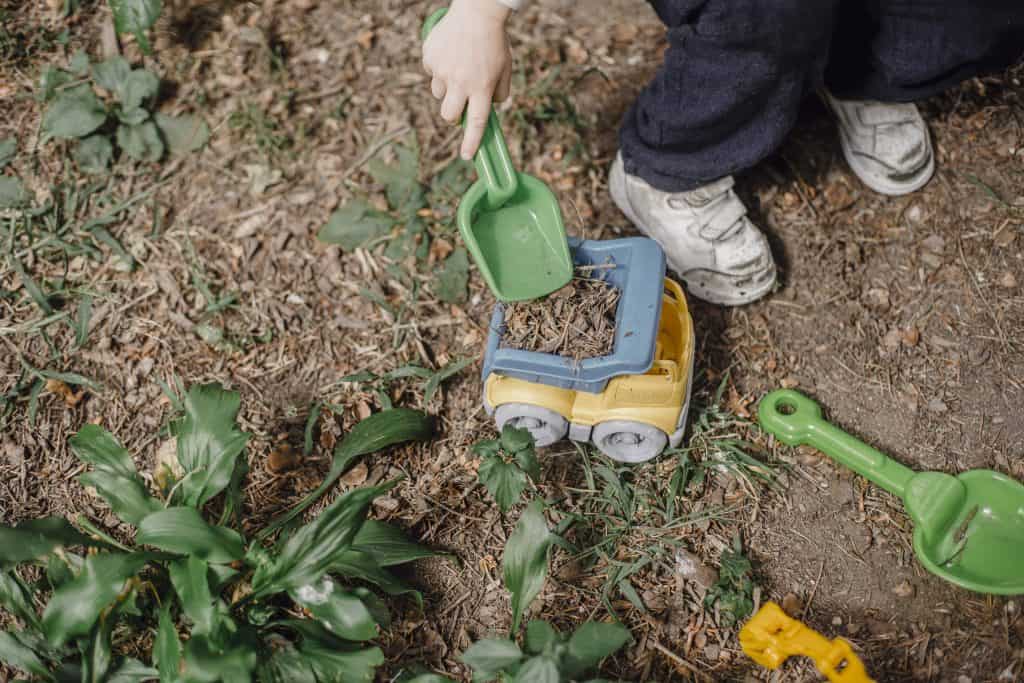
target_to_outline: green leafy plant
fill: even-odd
[[[749,617],[754,607],[753,596],[755,585],[752,579],[752,566],[750,561],[743,553],[741,538],[737,535],[733,538],[732,547],[723,551],[720,562],[719,579],[708,591],[704,599],[704,605],[709,608],[714,608],[719,616],[719,622],[726,627],[730,627]]]
[[[601,660],[617,651],[631,639],[629,631],[619,624],[587,621],[570,635],[563,634],[545,621],[533,620],[527,626],[522,648],[510,639],[487,639],[476,642],[463,654],[462,660],[474,670],[474,681],[489,681],[497,679],[509,683],[565,683],[585,679],[592,683],[597,683],[597,679],[589,679],[584,676],[598,666]]]
[[[429,192],[419,181],[419,153],[415,145],[392,145],[396,161],[390,164],[374,158],[367,161],[367,169],[375,182],[383,187],[388,206],[386,211],[374,207],[364,198],[353,198],[336,209],[318,234],[318,239],[329,244],[335,244],[347,251],[387,242],[386,256],[397,264],[412,256],[418,265],[426,264],[430,251],[430,235],[421,215],[429,205],[436,209],[455,202],[468,185],[468,173],[471,166],[459,160],[450,164],[433,180]],[[447,255],[433,274],[434,284],[432,289],[439,300],[449,303],[461,303],[467,299],[469,271],[468,252],[462,247],[457,247]],[[393,272],[398,279],[403,279],[401,272]]]
[[[373,392],[384,409],[392,408],[392,399],[389,392],[393,384],[401,380],[419,380],[423,382],[423,404],[428,404],[438,392],[442,383],[476,361],[472,358],[463,358],[451,362],[438,370],[431,370],[415,364],[408,364],[382,374],[364,371],[342,377],[339,381],[356,383]]]
[[[80,169],[90,173],[103,173],[114,159],[115,145],[127,156],[139,161],[158,162],[166,153],[179,154],[195,151],[205,145],[210,135],[209,127],[200,117],[192,115],[170,116],[152,110],[160,85],[157,75],[143,68],[133,68],[123,57],[115,56],[93,64],[84,53],[78,52],[66,69],[46,68],[40,83],[40,98],[48,104],[42,120],[41,129],[44,141],[53,138],[76,140],[73,156]],[[102,98],[96,94],[96,87],[106,94]]]
[[[122,544],[84,518],[77,519],[84,533],[63,519],[47,518],[0,528],[0,603],[20,624],[0,636],[0,661],[43,680],[127,681],[158,678],[162,681],[371,681],[384,658],[380,648],[368,644],[388,622],[388,610],[379,596],[362,584],[374,585],[388,594],[415,593],[387,568],[433,554],[385,523],[366,519],[372,500],[395,485],[395,481],[352,490],[331,503],[310,523],[296,527],[291,521],[327,488],[323,487],[269,526],[290,529],[273,544],[246,539],[239,525],[228,526],[241,504],[241,485],[246,469],[243,453],[250,436],[236,427],[240,396],[215,384],[193,387],[180,402],[184,414],[171,424],[181,474],[164,497],[154,495],[136,470],[129,452],[109,433],[97,425],[86,425],[70,441],[73,451],[91,469],[81,477],[81,484],[93,487],[120,520],[137,528],[133,543]],[[330,483],[362,454],[429,434],[429,421],[420,413],[398,409],[378,413],[356,425],[336,448]],[[125,654],[126,647],[141,631],[154,634],[148,664]],[[41,567],[41,579],[31,584],[15,569],[24,563]],[[208,513],[220,507],[218,521]]]
[[[528,483],[528,477],[536,483],[540,478],[540,469],[534,446],[534,439],[528,430],[506,425],[503,429],[499,439],[481,441],[472,446],[472,451],[481,457],[478,475],[480,480],[495,499],[503,513],[508,511],[520,498]]]

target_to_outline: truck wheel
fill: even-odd
[[[533,436],[537,447],[542,447],[550,445],[564,438],[568,431],[568,423],[566,419],[554,411],[534,405],[523,403],[508,403],[497,406],[493,415],[497,427],[500,432],[507,423],[515,427],[528,429]]]
[[[661,453],[668,443],[668,436],[658,428],[644,423],[624,420],[611,420],[594,425],[591,440],[607,456],[617,461],[628,463],[637,463],[649,460]]]

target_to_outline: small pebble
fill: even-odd
[[[802,601],[796,594],[791,592],[786,594],[783,598],[781,604],[782,609],[791,617],[798,617],[803,608]]]
[[[914,597],[916,591],[915,587],[907,580],[903,580],[892,589],[892,592],[899,597],[904,598]]]
[[[842,618],[840,616],[836,616],[832,618],[831,622],[833,626],[841,626],[843,622]]]

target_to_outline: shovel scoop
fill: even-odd
[[[479,177],[462,198],[457,211],[457,222],[461,235],[482,276],[498,300],[505,301],[531,300],[551,293],[568,284],[572,277],[573,266],[557,198],[545,184],[533,176],[515,171],[497,117],[492,109],[474,163]],[[430,15],[423,26],[422,35],[424,39],[446,13],[443,7]]]
[[[809,445],[901,498],[914,525],[913,546],[918,559],[929,571],[954,584],[981,593],[1011,595],[1024,593],[1024,485],[1008,476],[989,470],[971,470],[956,476],[937,472],[914,472],[823,419],[821,406],[799,392],[784,389],[771,392],[762,399],[758,408],[758,418],[762,427],[788,445]]]

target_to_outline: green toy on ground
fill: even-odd
[[[902,499],[915,526],[913,544],[917,557],[928,570],[954,584],[983,593],[1012,595],[1024,593],[1024,485],[1005,475],[991,470],[971,470],[955,476],[938,472],[914,472],[823,419],[820,405],[794,390],[776,390],[766,395],[758,406],[758,418],[762,427],[788,445],[810,445]]]

